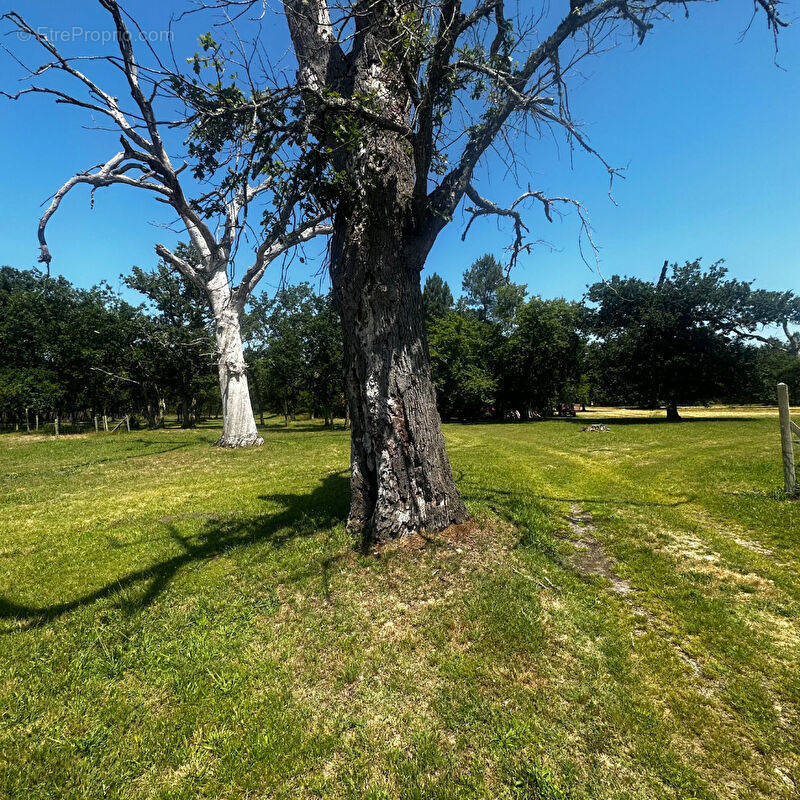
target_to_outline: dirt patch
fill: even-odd
[[[756,613],[755,618],[748,622],[756,632],[769,636],[784,652],[794,653],[800,645],[800,634],[796,623],[789,619],[764,610]]]
[[[760,554],[769,556],[773,556],[773,551],[752,541],[744,539],[738,536],[733,538],[733,541],[740,546]]]
[[[459,552],[476,550],[483,551],[492,546],[493,542],[496,538],[498,523],[492,525],[482,524],[475,520],[470,520],[460,524],[452,525],[443,531],[436,533],[416,533],[376,547],[374,551],[376,556],[388,555],[398,551],[419,551],[432,546],[443,546],[455,549]]]
[[[735,542],[739,546],[764,556],[774,557],[774,552],[768,547],[755,540],[753,532],[729,519],[720,520],[714,517],[707,511],[698,507],[690,509],[691,515],[696,520],[705,528],[716,532]]]
[[[603,546],[594,535],[595,527],[590,513],[582,509],[577,504],[571,504],[568,519],[571,531],[570,539],[577,551],[570,558],[570,565],[584,577],[599,576],[608,580],[611,584],[612,590],[621,595],[628,595],[632,590],[630,583],[616,574],[611,560],[606,553]]]

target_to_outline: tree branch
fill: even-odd
[[[46,227],[50,219],[59,207],[61,202],[73,187],[79,184],[85,184],[92,185],[93,189],[105,187],[115,184],[122,184],[145,189],[159,193],[167,197],[171,196],[171,191],[162,185],[145,180],[146,174],[137,179],[129,177],[125,173],[133,167],[142,167],[138,164],[124,164],[127,157],[124,152],[119,152],[102,165],[97,172],[86,172],[78,174],[69,179],[54,195],[50,204],[40,219],[38,227],[38,238],[40,246],[40,252],[39,261],[45,264],[49,275],[49,266],[52,259],[46,239]]]
[[[532,81],[541,68],[548,63],[552,64],[561,98],[563,77],[559,57],[559,49],[580,31],[586,31],[586,53],[591,53],[595,47],[591,33],[597,26],[622,21],[630,23],[640,42],[652,25],[649,18],[666,15],[662,8],[700,1],[696,0],[603,0],[596,2],[588,1],[582,4],[570,2],[570,10],[559,22],[552,34],[531,51],[521,66],[515,70],[503,71],[492,63],[481,64],[473,59],[459,58],[460,67],[482,72],[493,79],[501,97],[485,111],[482,120],[471,128],[459,161],[427,198],[428,213],[423,236],[431,241],[450,219],[470,183],[475,166],[512,115],[519,111],[533,111],[536,115],[562,126],[586,150],[600,159],[612,177],[619,172],[609,166],[578,132],[567,116],[548,112],[543,101],[535,102],[541,88],[539,83]],[[777,0],[754,0],[766,14],[768,24],[773,31],[787,24],[779,17]],[[453,66],[448,64],[442,71]]]
[[[157,255],[179,272],[196,286],[202,290],[206,290],[206,282],[203,276],[203,271],[202,267],[192,266],[189,262],[175,254],[162,244],[156,244],[154,249]]]
[[[235,292],[237,301],[242,306],[263,275],[266,268],[271,262],[290,249],[321,235],[327,235],[333,232],[332,225],[325,223],[325,216],[321,215],[308,221],[289,233],[275,240],[266,240],[257,248],[255,261],[251,267],[247,270]]]
[[[471,216],[462,234],[463,242],[473,222],[479,217],[491,215],[510,218],[513,220],[515,235],[513,243],[510,247],[511,252],[510,267],[514,266],[521,251],[529,252],[533,244],[524,244],[524,234],[530,230],[524,223],[518,208],[525,200],[533,199],[541,203],[547,222],[553,222],[553,204],[566,204],[575,208],[581,222],[581,228],[596,254],[597,248],[592,237],[590,224],[583,205],[570,197],[549,197],[542,192],[529,189],[521,195],[507,208],[503,208],[479,194],[472,184],[468,184],[465,193],[476,206],[465,209]]]

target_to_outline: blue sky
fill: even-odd
[[[573,196],[587,207],[600,251],[600,272],[657,277],[661,263],[702,257],[708,262],[724,257],[733,276],[755,280],[763,288],[800,289],[800,24],[783,33],[776,67],[771,36],[758,19],[742,42],[738,39],[751,14],[750,2],[729,2],[693,7],[689,22],[678,13],[674,22],[659,24],[641,48],[627,43],[585,65],[582,79],[572,92],[572,112],[596,148],[615,166],[626,166],[626,179],[615,183],[615,205],[607,198],[608,179],[599,163],[547,137],[530,143],[520,155],[530,172],[523,179],[549,194]],[[3,251],[0,262],[25,269],[36,264],[36,227],[43,203],[72,173],[106,159],[116,150],[116,136],[83,128],[91,123],[82,112],[55,105],[43,98],[27,98],[14,103],[0,99],[0,151],[3,161],[0,224]],[[79,188],[65,200],[49,229],[54,271],[85,287],[106,278],[113,285],[134,264],[146,267],[155,263],[154,242],[175,243],[177,236],[161,227],[169,218],[147,193],[121,187],[98,191],[91,211],[87,190]],[[533,236],[550,242],[521,257],[513,278],[528,285],[530,293],[577,298],[598,275],[583,263],[578,252],[579,224],[573,213],[549,225],[537,207],[531,207],[527,217]],[[460,212],[438,240],[425,269],[443,274],[458,295],[462,270],[487,250],[502,258],[511,231],[492,220],[477,221],[464,242],[460,241],[465,219]],[[58,30],[108,30],[107,20],[91,0],[66,4],[56,0],[26,0],[15,5],[33,25]],[[479,189],[501,203],[516,197],[517,188],[497,159],[491,157],[480,174]],[[140,0],[127,4],[145,30],[162,30],[179,0]],[[183,22],[173,45],[179,56],[192,54],[196,35],[208,28],[208,20],[195,17]],[[269,52],[283,53],[287,34],[281,17],[272,15],[261,33]],[[0,88],[16,87],[20,71],[7,54],[0,52]],[[289,279],[307,279],[320,263],[313,256],[307,266],[296,268]],[[1,41],[17,54],[35,53],[10,36]],[[85,33],[64,49],[76,53],[82,36],[95,51],[102,48]],[[783,16],[794,20],[798,5],[787,2]],[[271,273],[262,286],[269,289],[277,285],[278,273]]]

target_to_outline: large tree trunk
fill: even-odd
[[[233,302],[226,271],[222,269],[209,283],[209,295],[214,316],[219,378],[222,401],[223,433],[216,442],[217,446],[234,448],[261,445],[263,441],[258,432],[252,408],[246,371],[247,367],[243,351],[239,310]]]
[[[382,204],[371,202],[369,211],[362,207],[357,214],[340,214],[336,224],[331,261],[332,281],[343,325],[347,399],[352,428],[351,451],[351,503],[348,526],[362,535],[363,543],[382,542],[423,530],[438,531],[469,518],[453,478],[444,443],[429,366],[418,264],[409,255],[401,218],[390,212],[395,200],[388,192]]]
[[[331,248],[331,279],[344,330],[345,381],[351,430],[351,503],[348,526],[362,536],[363,543],[382,542],[423,530],[437,531],[469,518],[453,478],[444,443],[429,366],[419,274],[434,238],[427,231],[414,202],[415,154],[404,132],[411,102],[408,78],[395,54],[407,35],[395,3],[365,3],[356,24],[358,41],[349,60],[341,58],[340,51],[326,47],[327,4],[296,0],[287,3],[288,19],[299,63],[299,79],[316,90],[307,97],[311,109],[321,88],[332,85],[345,97],[372,97],[380,104],[380,117],[398,125],[363,125],[356,136],[343,142],[336,118],[317,117],[315,133],[330,150],[334,169],[346,178],[338,197]]]
[[[672,422],[677,422],[682,421],[678,410],[677,404],[673,402],[666,404],[667,421]]]

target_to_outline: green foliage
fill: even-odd
[[[476,260],[463,274],[462,285],[463,294],[459,301],[461,310],[473,310],[481,320],[500,323],[505,329],[510,329],[514,322],[515,315],[524,300],[526,292],[526,285],[511,283],[502,266],[492,254],[485,254]]]
[[[51,278],[36,272],[20,271],[3,266],[0,270],[0,341],[4,342],[0,355],[0,371],[5,377],[0,390],[0,411],[19,420],[26,407],[32,411],[54,413],[90,407],[101,408],[109,404],[120,407],[131,401],[132,385],[106,374],[127,369],[127,358],[139,339],[136,309],[118,299],[104,286],[86,290],[77,289],[63,278]]]
[[[444,418],[466,419],[547,415],[561,403],[600,401],[656,407],[664,403],[684,404],[715,399],[735,402],[774,403],[776,381],[787,382],[792,397],[800,399],[800,362],[794,349],[797,300],[792,293],[752,290],[748,283],[727,280],[721,264],[702,271],[697,261],[674,270],[657,285],[637,279],[614,279],[591,287],[587,296],[594,308],[561,300],[525,299],[525,286],[509,282],[497,260],[485,255],[464,273],[465,294],[454,309],[448,284],[435,272],[428,277],[422,295],[439,410]],[[206,296],[161,262],[151,272],[135,267],[123,281],[147,299],[139,308],[123,301],[105,286],[79,291],[62,278],[0,268],[0,335],[5,346],[0,356],[0,415],[16,423],[28,414],[78,411],[139,410],[156,426],[165,407],[218,407],[213,331]],[[244,322],[251,392],[256,407],[292,416],[301,410],[324,416],[327,421],[344,412],[342,331],[332,296],[317,295],[307,283],[255,298]],[[789,341],[760,337],[762,324],[785,325]],[[192,263],[196,258],[190,246],[180,245],[177,252]]]
[[[193,398],[201,402],[216,391],[213,339],[201,294],[160,263],[153,273],[135,267],[124,283],[148,297],[148,305],[137,307],[122,300],[105,284],[87,291],[72,286],[67,280],[5,267],[0,269],[0,337],[4,345],[0,354],[0,413],[19,421],[28,412],[51,415],[81,412],[103,414],[104,410],[145,414],[152,422],[162,406]]]
[[[302,409],[322,413],[331,425],[335,411],[341,411],[344,405],[341,325],[331,295],[317,295],[308,282],[280,289],[272,299],[265,292],[253,299],[244,326],[254,391],[258,397],[260,407],[279,411],[289,418]]]
[[[748,402],[774,404],[776,399],[776,386],[779,381],[787,384],[791,401],[800,406],[800,358],[789,348],[777,340],[772,340],[768,343],[757,346],[740,346],[735,372],[731,379],[736,384],[730,388],[737,390],[738,397]]]
[[[691,403],[726,397],[739,380],[737,370],[742,364],[740,343],[760,325],[775,321],[775,304],[767,304],[765,295],[752,292],[750,283],[726,278],[726,270],[719,261],[705,270],[697,260],[681,266],[673,265],[671,272],[656,284],[639,279],[613,277],[609,283],[596,283],[588,289],[587,299],[596,306],[590,318],[590,331],[603,343],[595,348],[596,373],[602,382],[600,392],[604,397],[654,407],[659,404]]]
[[[445,418],[477,418],[488,415],[529,417],[530,413],[550,414],[558,403],[572,403],[586,398],[584,310],[580,304],[559,300],[526,299],[526,286],[511,282],[498,261],[488,253],[477,260],[463,273],[463,293],[454,312],[441,313],[450,306],[448,287],[436,273],[428,277],[423,294],[428,322],[428,334],[433,376],[441,415]]]
[[[463,301],[467,308],[476,309],[481,319],[485,321],[492,319],[496,306],[498,289],[507,283],[507,279],[501,264],[490,254],[485,254],[479,258],[464,272],[462,281]]]
[[[453,297],[448,284],[442,278],[438,273],[434,272],[426,278],[422,296],[426,319],[430,321],[436,318],[444,316],[453,306]]]
[[[508,282],[498,287],[495,294],[493,318],[506,333],[510,332],[518,322],[517,316],[522,308],[527,294],[527,285]]]
[[[502,374],[503,401],[506,406],[525,412],[532,410],[540,414],[550,414],[557,403],[573,403],[578,400],[585,400],[585,339],[581,332],[584,310],[580,304],[568,302],[562,299],[546,300],[534,297],[521,307],[516,318],[516,326],[503,347]]]
[[[335,412],[344,412],[345,402],[343,384],[343,354],[341,322],[334,301],[332,291],[323,296],[316,296],[314,304],[314,313],[310,321],[307,351],[306,373],[308,377],[307,388],[313,410],[321,410],[327,423],[332,426]]]
[[[494,365],[499,340],[498,333],[495,327],[470,315],[466,315],[456,312],[448,312],[443,316],[434,318],[430,321],[428,336],[432,373],[441,415],[445,418],[476,418],[491,413],[498,386],[498,379]]]
[[[178,403],[187,410],[211,396],[216,399],[216,347],[212,331],[212,320],[206,294],[163,262],[159,262],[154,270],[146,271],[134,265],[129,276],[123,277],[124,283],[147,298],[147,315],[140,319],[141,338],[135,355],[137,377],[148,397],[151,418],[161,402]],[[177,255],[193,264],[198,262],[193,246],[181,244],[176,249]],[[192,423],[191,415],[187,412],[185,419],[187,425]]]

